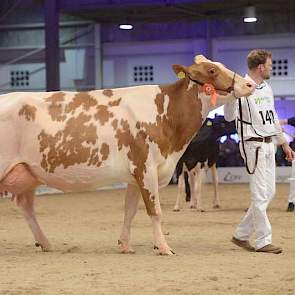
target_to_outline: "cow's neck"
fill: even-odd
[[[191,140],[201,126],[202,122],[202,116],[201,114],[202,104],[198,96],[198,87],[195,83],[191,83],[186,79],[182,79],[172,84],[164,85],[160,85],[161,93],[158,94],[155,100],[157,107],[158,113],[156,117],[157,134],[161,133],[160,138],[155,138],[161,150],[162,155],[166,157],[170,154],[181,151]]]

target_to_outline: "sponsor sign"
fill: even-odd
[[[249,176],[244,167],[220,167],[216,170],[218,171],[219,183],[245,183],[249,182]],[[291,167],[277,167],[276,170],[276,182],[279,183],[286,183],[290,182],[291,171]],[[208,182],[212,182],[211,172],[210,169],[205,177],[205,181]]]

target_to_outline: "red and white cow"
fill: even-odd
[[[191,140],[197,132],[210,109],[214,108],[211,101],[216,99],[215,90],[217,91],[217,106],[237,97],[249,95],[253,90],[253,85],[220,64],[211,61],[202,56],[196,56],[194,64],[188,67],[173,65],[175,73],[183,72],[183,78],[172,84],[166,85],[151,85],[84,92],[11,93],[0,96],[0,136],[2,143],[0,147],[0,191],[12,193],[17,205],[22,209],[36,241],[36,246],[40,246],[44,252],[50,249],[50,244],[37,222],[34,212],[34,194],[36,186],[43,184],[65,191],[77,191],[93,189],[113,183],[124,182],[128,183],[125,204],[125,214],[123,227],[119,242],[121,251],[126,253],[133,252],[130,246],[130,227],[141,195],[152,222],[155,246],[161,254],[174,254],[165,239],[161,229],[161,213],[159,189],[168,184],[175,169],[176,164]]]

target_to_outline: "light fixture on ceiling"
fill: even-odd
[[[245,7],[245,13],[243,21],[246,23],[250,23],[255,22],[257,21],[256,14],[256,10],[255,6],[247,6],[249,7]]]
[[[120,24],[119,27],[120,29],[125,30],[129,30],[133,29],[133,25],[129,24]]]

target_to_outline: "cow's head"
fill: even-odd
[[[254,88],[254,84],[248,81],[239,75],[225,67],[224,65],[218,62],[213,62],[206,58],[202,55],[197,55],[194,60],[194,64],[188,67],[180,65],[173,65],[173,68],[176,74],[182,78],[188,79],[191,83],[195,83],[199,85],[202,93],[203,92],[209,97],[213,98],[212,102],[215,103],[214,99],[217,99],[219,105],[225,103],[231,99],[240,97],[245,96],[249,96],[253,92]],[[223,101],[218,101],[221,99]],[[227,95],[230,93],[231,95]]]

